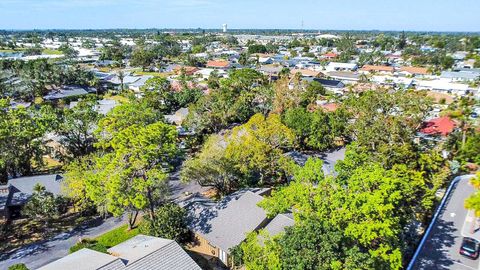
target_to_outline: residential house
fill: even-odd
[[[274,80],[278,79],[280,73],[283,69],[285,67],[278,65],[264,65],[259,68],[258,71],[267,76],[272,80]]]
[[[427,135],[434,136],[440,136],[445,137],[452,132],[453,132],[456,127],[456,123],[449,117],[448,116],[444,116],[444,117],[435,118],[428,121],[424,122],[420,130],[420,133]]]
[[[358,67],[357,64],[351,63],[332,62],[331,62],[326,66],[326,70],[329,71],[353,71],[357,70]]]
[[[209,78],[211,74],[211,73],[215,71],[218,75],[219,77],[223,77],[227,76],[227,72],[224,70],[220,69],[206,68],[202,68],[194,73],[194,75],[200,77],[198,78],[203,79],[205,80]]]
[[[448,71],[443,71],[440,76],[443,79],[450,80],[448,81],[455,82],[470,81],[474,81],[480,78],[480,74],[472,72],[458,72],[452,71],[454,72]]]
[[[58,88],[49,92],[48,94],[43,97],[45,100],[52,101],[56,101],[61,99],[78,97],[80,96],[87,95],[91,93],[96,93],[97,91],[98,90],[92,87],[72,86],[63,86],[65,87]]]
[[[391,66],[373,65],[365,65],[359,70],[362,72],[371,73],[373,72],[378,73],[391,74],[394,72],[394,68]]]
[[[230,62],[229,62],[225,60],[211,60],[207,62],[206,66],[207,68],[220,69],[226,70],[227,69],[230,67]]]
[[[272,224],[268,227],[271,222],[267,217],[265,210],[257,205],[263,200],[263,196],[268,195],[270,189],[244,189],[236,192],[223,198],[220,202],[216,203],[208,199],[201,197],[194,197],[181,203],[188,210],[188,224],[195,236],[195,244],[189,248],[198,253],[217,258],[228,266],[231,262],[231,249],[235,247],[244,241],[248,233],[267,227],[274,233],[279,232],[282,226],[291,226],[291,221],[285,222],[281,216]]]
[[[361,80],[361,74],[357,73],[358,72],[342,71],[329,71],[331,72],[327,72],[326,75],[331,78],[337,80],[339,80],[345,83],[352,83],[357,82]]]
[[[422,75],[420,76],[428,75],[429,73],[427,68],[420,67],[416,67],[404,66],[400,68],[399,73],[401,74],[413,76]]]
[[[180,75],[183,70],[184,74],[190,76],[195,74],[195,72],[199,71],[199,69],[198,67],[186,66],[179,66],[181,65],[177,66],[172,70],[176,73],[174,74]]]
[[[107,250],[108,254],[85,248],[64,257],[38,269],[41,270],[55,270],[64,269],[87,270],[142,270],[146,269],[165,270],[202,270],[195,262],[182,248],[179,244],[172,240],[143,235],[138,235]]]
[[[321,72],[308,69],[294,69],[290,70],[290,72],[291,75],[297,75],[295,74],[300,73],[302,77],[313,77],[313,78],[317,77],[321,75]]]
[[[43,175],[24,177],[16,178],[8,180],[7,184],[0,186],[0,218],[7,219],[20,216],[20,212],[23,206],[29,199],[33,193],[34,189],[37,184],[44,186],[46,190],[56,195],[63,195],[62,187],[63,177],[57,174],[52,174],[50,175]]]

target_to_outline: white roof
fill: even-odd
[[[466,84],[454,83],[444,80],[441,79],[437,80],[432,80],[428,81],[424,80],[416,80],[415,83],[417,87],[428,89],[438,90],[442,90],[449,91],[447,90],[465,91],[469,89],[469,86]]]
[[[330,68],[340,68],[349,69],[353,69],[357,68],[357,65],[353,63],[347,63],[335,62],[331,62],[327,65],[327,69]]]
[[[121,258],[127,261],[127,265],[128,265],[165,246],[175,241],[166,239],[143,235],[139,235],[115,246],[109,249],[108,248],[108,252],[113,255]]]
[[[62,258],[51,263],[43,267],[39,268],[39,270],[57,270],[61,269],[82,270],[89,270],[101,268],[118,260],[121,263],[119,258],[103,253],[89,249],[85,248],[80,250]]]

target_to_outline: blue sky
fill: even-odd
[[[140,28],[218,28],[225,22],[231,28],[277,28],[300,29],[303,20],[305,29],[376,30],[417,30],[440,31],[480,31],[480,0],[340,0],[287,0],[128,0],[0,0],[0,29],[53,29]]]

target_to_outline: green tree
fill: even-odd
[[[66,201],[59,197],[55,197],[53,193],[47,191],[44,186],[37,184],[34,188],[32,195],[28,201],[24,206],[22,210],[23,214],[35,220],[38,220],[44,223],[45,227],[48,229],[50,223],[53,219],[57,217],[63,212],[65,212]]]
[[[130,61],[130,65],[134,66],[138,66],[142,68],[142,71],[144,71],[154,63],[155,57],[154,52],[143,47],[140,47],[133,51]]]
[[[94,133],[98,140],[98,147],[107,148],[110,146],[111,140],[114,137],[121,131],[135,124],[140,125],[148,125],[162,120],[162,116],[161,113],[150,106],[146,103],[137,101],[132,101],[116,107],[98,122],[98,127]]]
[[[70,109],[68,108],[64,110],[63,118],[59,125],[58,133],[62,137],[61,141],[67,150],[70,158],[86,155],[93,151],[94,137],[92,133],[95,129],[100,118],[100,114],[96,111],[97,105],[97,101],[95,97],[89,97],[79,101],[76,106]]]
[[[292,131],[282,124],[278,115],[271,115],[266,118],[260,114],[255,114],[246,124],[239,126],[228,132],[224,136],[214,135],[208,139],[197,156],[186,161],[182,173],[182,178],[186,181],[196,180],[200,185],[213,186],[222,194],[226,194],[241,186],[251,186],[268,184],[285,181],[286,171],[291,170],[291,160],[284,155],[283,151],[292,147],[294,140],[294,135]]]
[[[77,57],[78,55],[78,51],[77,51],[69,45],[67,44],[63,44],[57,49],[62,52],[67,59],[71,59]]]
[[[41,167],[43,164],[43,155],[47,152],[43,146],[42,139],[46,132],[54,130],[58,118],[50,106],[42,106],[39,110],[33,107],[27,108],[21,107],[12,109],[8,100],[1,98],[0,103],[0,175],[5,182],[8,176],[28,175],[32,173],[35,167]]]
[[[83,164],[72,165],[67,172],[67,177],[72,177],[66,182],[74,198],[85,201],[85,197],[92,202],[100,212],[110,212],[116,217],[128,212],[129,226],[131,229],[135,224],[139,211],[147,210],[151,220],[155,220],[155,207],[162,205],[166,201],[168,194],[168,173],[171,169],[171,162],[178,157],[177,138],[176,127],[159,122],[151,124],[144,124],[140,122],[124,127],[112,134],[108,142],[100,145],[106,153],[96,157],[92,160],[84,159]],[[85,172],[81,173],[81,168],[85,168]]]
[[[142,223],[140,229],[141,232],[145,234],[168,239],[172,239],[176,241],[181,243],[185,242],[188,238],[189,230],[187,226],[186,219],[187,213],[185,209],[173,203],[166,203],[166,204],[155,210],[155,218],[151,220],[151,217],[146,217]]]
[[[470,183],[475,187],[476,191],[470,197],[465,200],[465,208],[469,209],[474,210],[477,217],[480,216],[480,193],[478,190],[480,187],[480,171],[478,174],[477,172],[476,177],[475,177],[470,180]]]

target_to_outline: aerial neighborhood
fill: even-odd
[[[480,173],[480,128],[480,35],[476,33],[449,33],[398,31],[241,30],[223,25],[221,29],[0,30],[0,269],[181,269],[478,269],[480,196]],[[440,235],[452,243],[440,246]],[[459,210],[446,213],[455,202]]]

